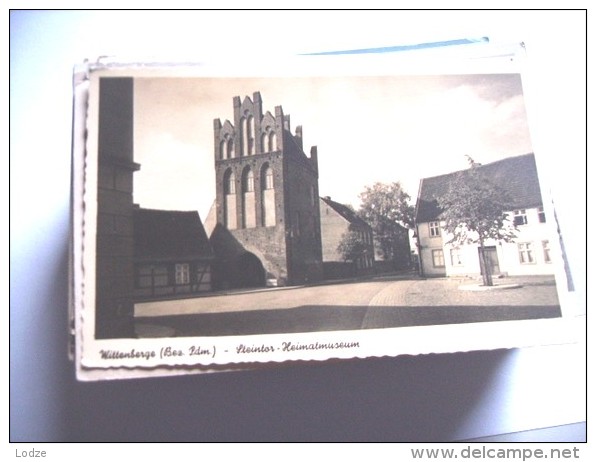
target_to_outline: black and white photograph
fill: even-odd
[[[532,342],[533,322],[562,319],[558,289],[570,290],[574,282],[565,271],[564,246],[557,232],[556,213],[540,180],[540,160],[533,151],[520,72],[476,73],[285,76],[197,76],[172,72],[141,72],[117,68],[90,72],[84,190],[85,309],[76,311],[74,331],[85,332],[80,364],[102,369],[123,366],[202,366],[273,361],[361,357],[436,351],[436,345],[458,338],[456,350],[476,347],[462,345],[496,327],[500,338],[514,332]],[[480,348],[516,346],[508,343],[490,343]]]
[[[590,221],[586,114],[593,101],[587,94],[587,9],[378,9],[384,7],[325,9],[313,9],[179,9],[11,9],[9,13],[9,260],[8,295],[9,451],[13,456],[61,459],[128,457],[121,443],[132,443],[130,456],[182,457],[215,442],[233,458],[246,458],[252,442],[260,460],[279,460],[281,441],[312,459],[324,441],[358,459],[508,458],[590,458],[586,424],[589,369],[587,267],[592,260],[586,233]]]

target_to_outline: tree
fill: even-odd
[[[365,256],[369,251],[369,247],[363,239],[361,233],[350,229],[348,232],[344,233],[340,242],[336,250],[341,254],[344,261],[348,261],[355,262]]]
[[[445,243],[458,244],[465,244],[478,243],[480,248],[480,262],[484,285],[493,286],[492,276],[487,264],[485,245],[487,240],[511,242],[516,235],[516,228],[508,219],[505,213],[511,203],[507,194],[504,190],[493,183],[486,176],[482,175],[480,165],[476,163],[468,156],[470,168],[456,174],[450,184],[447,193],[438,199],[438,204],[442,211],[440,218],[444,223],[444,229],[448,235],[453,236]]]
[[[403,189],[399,181],[388,184],[377,182],[371,187],[367,187],[359,196],[361,203],[358,215],[372,227],[375,240],[382,255],[385,260],[396,260],[400,254],[399,249],[404,243],[408,245],[408,240],[406,228],[412,228],[414,221],[414,207],[409,204],[410,197]]]

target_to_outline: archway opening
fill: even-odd
[[[261,287],[265,286],[265,270],[259,258],[247,251],[239,256],[236,261],[236,272],[235,270],[236,281],[233,282],[236,287]]]

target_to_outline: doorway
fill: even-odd
[[[265,285],[265,271],[260,259],[250,252],[246,252],[239,256],[236,262],[235,272],[236,276],[235,287],[261,287]]]
[[[500,269],[497,252],[496,246],[485,246],[484,249],[486,258],[487,268],[491,275],[500,275]],[[481,250],[479,247],[478,250],[479,260],[481,257]],[[483,265],[480,263],[481,274],[484,274],[482,269]]]

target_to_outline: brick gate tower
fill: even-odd
[[[284,114],[281,106],[275,107],[275,113],[263,112],[260,92],[255,92],[252,99],[247,96],[242,100],[238,97],[233,97],[234,119],[233,124],[227,120],[222,124],[219,118],[214,120],[214,149],[216,180],[216,215],[217,225],[211,237],[218,262],[213,281],[223,287],[237,287],[270,284],[299,284],[320,280],[322,276],[322,258],[319,205],[317,148],[312,146],[309,157],[303,152],[302,127],[298,126],[292,135],[290,125],[290,116]]]

